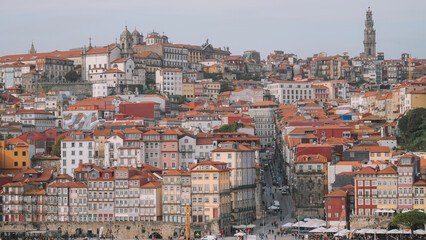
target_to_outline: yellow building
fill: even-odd
[[[203,224],[214,220],[219,222],[219,228],[228,233],[231,231],[231,205],[230,182],[230,170],[225,162],[217,162],[208,160],[204,160],[192,167],[190,171],[191,175],[192,197],[192,223],[197,224]]]
[[[187,98],[194,98],[194,84],[195,83],[191,82],[184,80],[182,89],[182,95],[186,97]]]
[[[397,210],[397,193],[398,187],[397,189],[398,174],[396,166],[390,166],[378,172],[377,183],[377,209],[385,209],[390,210],[388,209]],[[373,198],[373,206],[375,204]]]
[[[224,73],[224,67],[223,65],[213,64],[215,65],[208,66],[204,66],[204,72],[209,73]]]
[[[31,160],[29,155],[31,154],[30,147],[26,142],[18,138],[11,138],[0,142],[0,171],[3,173],[15,173],[19,171],[19,169],[31,167]]]
[[[411,103],[411,105],[410,109],[425,108],[426,108],[426,91],[422,90],[415,90],[417,91],[412,91],[407,94],[408,95],[407,97]]]
[[[204,95],[205,95],[211,98],[217,98],[219,94],[220,90],[220,83],[218,82],[208,82],[203,84],[207,86],[207,88],[205,88]]]
[[[424,211],[422,212],[426,212],[425,197],[425,193],[426,181],[422,180],[418,180],[418,181],[414,183],[414,194],[413,209],[418,209]]]

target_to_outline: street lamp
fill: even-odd
[[[297,209],[297,216],[298,226],[298,230],[297,239],[299,239],[300,233],[300,226],[299,213],[299,209]]]

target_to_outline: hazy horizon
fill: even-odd
[[[0,41],[0,55],[22,54],[28,52],[32,41],[38,53],[82,47],[89,44],[89,37],[92,38],[92,45],[103,46],[117,41],[126,24],[131,32],[135,27],[145,35],[153,30],[167,35],[171,43],[177,43],[201,45],[207,38],[214,47],[229,46],[231,53],[235,55],[242,54],[244,50],[258,50],[264,58],[274,50],[282,50],[287,53],[294,53],[303,59],[321,51],[333,56],[347,51],[351,57],[359,55],[363,50],[363,36],[365,13],[369,5],[373,11],[374,27],[376,31],[377,52],[385,52],[385,59],[400,58],[401,53],[407,52],[418,58],[426,58],[426,14],[426,1],[417,0],[413,1],[381,0],[376,1],[364,0],[351,2],[335,0],[319,1],[314,0],[292,1],[269,0],[265,1],[242,0],[226,1],[196,1],[192,0],[174,1],[169,0],[159,1],[84,1],[80,0],[70,1],[55,1],[41,0],[36,2],[30,1],[10,1],[3,3],[0,12],[0,29],[4,34]]]

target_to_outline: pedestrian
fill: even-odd
[[[276,235],[274,235],[275,240],[276,240]]]

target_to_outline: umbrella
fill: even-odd
[[[294,222],[293,227],[300,227],[298,226],[302,227],[306,224],[305,223],[304,221],[300,221],[295,223]]]
[[[344,236],[348,234],[349,232],[349,230],[345,229],[343,229],[339,231],[335,234],[333,235],[336,236]]]
[[[417,229],[419,230],[415,230],[413,233],[417,235],[425,235],[426,233],[426,231],[421,229]]]
[[[249,224],[248,226],[247,224],[247,228],[255,228],[257,226],[253,224]]]
[[[246,234],[242,232],[240,232],[233,235],[237,237],[245,236]]]
[[[313,233],[324,233],[327,229],[323,227],[319,227],[319,228],[314,229],[309,232]]]
[[[237,225],[239,226],[235,226],[234,228],[239,229],[244,229],[248,226],[244,225]]]
[[[281,226],[284,228],[288,228],[293,227],[293,223],[289,223],[291,222],[287,223]]]
[[[329,233],[338,232],[338,229],[334,227],[328,229],[327,228],[325,232]]]
[[[314,219],[310,220],[306,223],[315,228],[321,227],[325,227],[326,226],[326,222],[323,220],[317,219]]]
[[[400,234],[401,232],[397,229],[393,229],[389,231],[388,230],[387,234]]]

